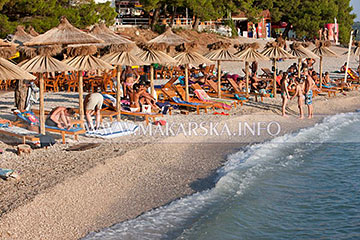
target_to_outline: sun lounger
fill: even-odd
[[[217,108],[223,108],[221,104],[217,103],[213,103],[200,100],[196,98],[196,99],[189,96],[189,102],[193,102],[202,104],[214,106],[212,107]],[[182,100],[186,99],[186,92],[182,85],[179,85],[174,86],[174,87],[177,92],[181,97]]]
[[[264,72],[263,73],[262,75],[259,76],[269,78],[273,78],[274,75],[269,68],[262,68],[260,69]]]
[[[0,129],[0,134],[8,136],[17,138],[22,139],[22,143],[25,144],[27,140],[34,144],[35,145],[39,145],[40,143],[39,133],[32,131],[29,130],[22,127],[16,126],[12,122],[8,121],[11,124],[1,124]]]
[[[238,94],[243,94],[241,95],[245,94],[246,96],[246,92],[243,92],[236,83],[233,79],[229,78],[227,79],[230,84],[234,90],[234,92]],[[264,94],[252,92],[247,94],[252,95],[255,97],[255,101],[257,102],[258,101],[258,97],[260,97],[260,100],[263,101],[263,98],[266,97],[270,97],[270,94]]]
[[[171,102],[169,103],[176,105],[185,107],[192,108],[196,109],[197,114],[200,114],[200,109],[204,109],[205,113],[207,113],[207,110],[215,107],[213,105],[197,103],[195,102],[188,102],[184,101],[180,98],[179,98],[174,90],[170,88],[162,88],[162,92],[166,95]]]
[[[241,104],[242,107],[244,102],[248,102],[248,99],[245,97],[241,96],[241,94],[239,93],[231,93],[224,91],[222,91],[221,94],[221,99],[235,100],[236,101]],[[218,94],[218,87],[216,83],[212,80],[206,80],[206,82],[215,93],[212,95],[217,96]],[[212,94],[207,93],[210,95]]]
[[[211,97],[207,94],[205,90],[203,90],[199,84],[193,84],[191,85],[195,91],[197,98],[203,101],[215,103],[221,103],[224,108],[225,109],[229,110],[233,107],[232,106],[236,107],[236,102],[237,101],[218,98]]]
[[[78,140],[78,135],[82,134],[86,132],[85,129],[84,129],[80,127],[82,121],[78,120],[74,120],[71,122],[73,126],[71,129],[64,129],[45,125],[45,127],[46,131],[61,134],[62,138],[62,143],[65,144],[66,142],[65,135],[70,135],[74,136],[74,140]],[[14,111],[14,114],[18,117],[16,118],[20,119],[30,125],[39,126],[39,120],[38,116],[36,116],[34,112],[28,111],[22,112],[18,111]],[[39,110],[33,110],[38,114],[39,114]],[[51,112],[48,111],[44,113],[47,115]],[[20,123],[16,123],[14,124],[18,124]]]

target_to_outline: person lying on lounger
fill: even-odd
[[[46,120],[45,123],[47,126],[56,127],[63,129],[70,129],[71,127],[71,119],[70,119],[74,114],[75,113],[73,109],[71,108],[60,107],[56,107],[51,111]]]

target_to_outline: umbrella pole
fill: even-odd
[[[189,67],[188,64],[185,64],[185,84],[186,92],[185,101],[187,101],[188,103],[189,99],[189,76],[188,71]]]
[[[249,64],[246,60],[245,64],[246,78],[246,96],[250,95],[249,94],[249,77],[248,72]]]
[[[300,80],[301,74],[301,58],[299,58],[298,61],[298,77]]]
[[[81,127],[84,128],[84,111],[83,94],[83,71],[80,71],[78,72],[79,76],[79,84],[78,88],[79,94],[79,112],[81,123]]]
[[[217,61],[218,63],[218,98],[221,98],[221,64],[219,60]]]
[[[120,121],[121,119],[121,95],[120,91],[121,91],[120,87],[121,85],[120,81],[121,73],[121,68],[119,64],[117,67],[117,85],[116,92],[117,90],[116,99],[116,110],[118,114],[117,115],[117,120]]]
[[[323,65],[322,60],[323,62],[323,58],[324,57],[320,56],[320,68],[319,72],[320,76],[320,86],[319,84],[321,90],[322,88],[322,80],[323,82],[322,75],[322,69]]]
[[[153,65],[150,65],[150,81],[151,95],[154,96],[155,89],[154,88],[154,69]]]
[[[39,82],[40,93],[39,95],[40,99],[39,103],[40,117],[40,134],[45,135],[46,131],[45,130],[45,119],[44,102],[44,78],[42,73],[40,73]]]
[[[276,70],[276,59],[273,60],[274,70],[274,77],[273,92],[273,96],[276,97],[276,77],[277,79]]]

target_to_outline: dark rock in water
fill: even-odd
[[[101,143],[83,143],[81,144],[75,145],[70,147],[67,149],[65,150],[68,151],[84,151],[95,148],[101,145],[99,144]]]

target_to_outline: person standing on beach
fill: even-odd
[[[88,125],[91,130],[94,130],[93,122],[92,121],[91,116],[95,114],[96,116],[96,125],[95,130],[99,129],[100,126],[101,116],[100,112],[103,104],[104,99],[101,93],[91,93],[87,95],[84,100],[84,104],[86,120]]]
[[[296,78],[296,84],[297,82],[295,93],[292,97],[291,100],[292,100],[296,97],[298,97],[298,105],[300,117],[300,119],[302,119],[304,118],[303,109],[304,98],[303,89],[303,83],[301,79],[300,78]]]
[[[313,116],[313,107],[312,103],[313,93],[313,89],[315,85],[313,80],[311,76],[309,74],[308,69],[304,69],[305,83],[305,105],[309,106],[308,107],[308,117],[310,120]]]
[[[288,90],[288,86],[287,79],[288,81],[288,76],[286,72],[284,72],[282,76],[281,83],[281,88],[282,106],[282,116],[285,117],[286,117],[286,105],[290,97]]]

